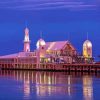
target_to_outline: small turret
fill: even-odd
[[[92,58],[92,44],[90,40],[88,40],[88,32],[87,34],[87,39],[83,44],[83,56],[86,58]]]
[[[24,41],[24,52],[30,52],[30,45],[29,34],[29,30],[26,26],[25,30],[25,34]]]

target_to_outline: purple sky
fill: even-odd
[[[100,1],[98,0],[7,0],[3,1],[5,0],[0,0],[0,9],[5,9],[9,10],[7,9],[20,10],[41,10],[46,9],[44,10],[48,9],[46,10],[51,9],[59,9],[64,8],[70,10],[95,10],[99,8],[100,6]]]

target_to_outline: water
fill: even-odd
[[[27,71],[0,71],[0,100],[100,100],[100,76],[99,74],[91,73],[77,73],[59,72],[45,72]]]

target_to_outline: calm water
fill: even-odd
[[[53,99],[58,100],[100,100],[100,76],[99,74],[95,75],[96,74],[80,73],[75,73],[57,72],[44,72],[26,71],[0,71],[0,100],[55,100]]]

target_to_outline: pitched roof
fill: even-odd
[[[13,58],[18,57],[18,53],[13,54],[8,55],[0,56],[0,58]]]
[[[17,53],[8,55],[0,56],[0,58],[10,58],[23,57],[29,57],[29,54],[32,54],[34,52],[21,52]]]
[[[56,41],[54,42],[46,42],[46,49],[49,50],[61,50],[66,44],[67,43],[69,42],[67,41]]]
[[[67,44],[69,44],[72,49],[75,50],[74,46],[68,41],[57,41],[53,42],[46,42],[46,50],[59,50],[63,49],[66,45]]]

